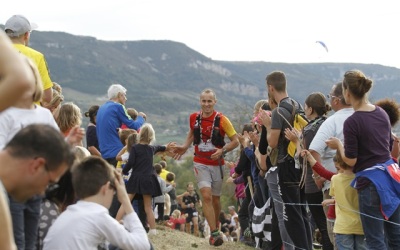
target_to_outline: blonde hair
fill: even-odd
[[[53,90],[56,90],[60,93],[62,93],[62,89],[60,85],[61,84],[59,84],[56,82],[52,82],[53,84]]]
[[[140,129],[138,137],[139,137],[139,142],[148,143],[146,144],[151,144],[156,140],[155,136],[155,132],[151,124],[149,123],[145,123]]]
[[[76,146],[73,148],[73,152],[74,150],[76,160],[82,161],[85,158],[91,155],[92,154],[88,151],[89,150],[81,146]]]
[[[171,217],[172,216],[175,218],[179,218],[181,215],[181,211],[180,211],[177,209],[176,209],[171,213]]]
[[[77,165],[83,161],[86,158],[92,155],[91,154],[86,148],[85,148],[81,146],[74,146],[72,150],[75,156],[75,159],[71,169],[73,171]]]
[[[61,132],[65,133],[66,132],[70,129],[77,125],[81,125],[82,120],[82,116],[80,108],[72,102],[68,102],[61,105],[60,109],[58,109],[55,119],[61,131]]]
[[[254,106],[254,111],[257,112],[258,112],[261,107],[266,103],[268,103],[268,101],[264,99],[257,101]]]
[[[64,100],[64,96],[62,95],[60,91],[54,88],[53,87],[53,91],[52,100],[48,103],[46,104],[46,108],[47,108],[52,111],[56,110],[61,104]]]

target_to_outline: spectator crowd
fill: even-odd
[[[227,116],[216,110],[217,96],[213,89],[198,90],[200,110],[189,115],[188,134],[182,143],[172,142],[162,145],[156,144],[156,132],[144,113],[126,105],[128,90],[121,84],[111,84],[107,91],[108,100],[100,105],[93,105],[85,112],[75,103],[64,100],[62,85],[52,81],[44,55],[28,46],[34,26],[24,16],[14,15],[5,23],[5,32],[0,31],[0,226],[0,249],[154,249],[150,240],[158,234],[157,225],[207,239],[210,245],[219,246],[228,241],[233,241],[260,249],[358,249],[400,249],[400,202],[399,139],[393,130],[400,117],[399,105],[392,99],[383,99],[371,104],[368,98],[373,82],[360,70],[348,70],[339,82],[334,83],[329,93],[314,92],[305,97],[305,103],[300,103],[289,96],[287,91],[289,83],[283,71],[268,72],[265,80],[268,97],[255,102],[251,121],[242,125],[238,133]],[[196,182],[181,181],[179,173],[170,172],[169,164],[175,164],[193,146],[193,171]],[[220,200],[223,195],[234,197],[235,203],[223,208]],[[234,185],[234,193],[226,194],[222,192],[222,185]],[[186,191],[177,193],[178,180],[186,185]],[[82,128],[82,115],[90,119],[87,128]],[[306,122],[297,128],[297,119],[301,118]],[[230,161],[226,160],[227,153],[232,151],[238,154],[230,153]]]

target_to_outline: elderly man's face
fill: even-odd
[[[124,105],[125,105],[125,104],[127,100],[126,93],[124,93],[120,92],[119,94],[118,92],[118,102]]]

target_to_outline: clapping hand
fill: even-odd
[[[269,111],[264,110],[260,108],[258,116],[260,121],[261,121],[262,125],[264,125],[266,127],[270,127],[271,125],[271,112]]]
[[[291,141],[292,142],[296,143],[299,139],[300,135],[300,131],[297,130],[293,128],[294,129],[286,128],[285,131],[285,138]]]
[[[82,141],[82,140],[85,135],[85,130],[78,125],[74,127],[70,130],[70,131],[67,137],[66,136],[66,140],[70,145],[74,146],[75,145],[79,145]]]
[[[335,149],[337,150],[342,144],[342,143],[339,138],[333,137],[332,137],[325,141],[325,142],[329,148]]]

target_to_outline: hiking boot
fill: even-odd
[[[223,244],[223,238],[220,234],[218,230],[217,232],[213,232],[210,236],[209,240],[209,244],[215,246],[219,246]]]

